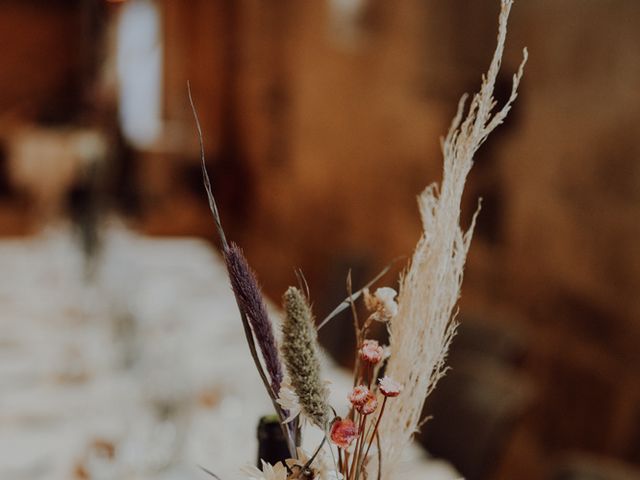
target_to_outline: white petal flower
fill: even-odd
[[[239,470],[243,473],[247,475],[248,480],[259,480],[263,478],[263,474],[261,470],[256,467],[252,465],[247,465]]]
[[[397,315],[398,309],[398,305],[395,300],[397,293],[393,288],[387,287],[382,287],[377,289],[375,293],[375,297],[378,301],[381,307],[380,308],[382,315],[390,319]]]
[[[285,419],[284,423],[289,423],[300,415],[301,409],[298,398],[290,382],[288,375],[284,376],[279,393],[279,397],[276,401],[281,407],[289,412],[287,419]]]
[[[395,300],[397,293],[393,288],[387,287],[382,287],[377,289],[372,296],[367,288],[363,290],[365,306],[368,310],[372,312],[371,318],[380,322],[387,322],[397,315],[398,311],[398,305]]]
[[[384,376],[383,378],[379,380],[379,387],[382,394],[387,397],[395,397],[399,395],[402,390],[402,385],[397,382],[392,378],[388,376]]]
[[[287,480],[287,468],[280,462],[274,465],[271,465],[267,462],[261,461],[262,465],[262,471],[254,466],[248,466],[242,469],[242,472],[248,475],[248,480]]]

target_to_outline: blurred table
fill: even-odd
[[[208,244],[194,239],[163,239],[142,237],[115,225],[105,232],[99,272],[93,282],[85,282],[81,250],[67,229],[50,230],[34,238],[0,240],[0,411],[0,478],[16,480],[126,479],[209,479],[199,468],[199,464],[218,474],[224,480],[243,478],[238,468],[255,461],[257,420],[271,409],[247,349],[234,302],[221,261]],[[405,468],[399,478],[446,480],[457,477],[446,463],[429,460],[417,449],[409,453]],[[333,383],[334,405],[342,406],[351,381],[347,374],[327,364],[326,373]]]

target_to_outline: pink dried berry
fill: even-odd
[[[376,364],[382,360],[384,353],[383,349],[376,340],[364,340],[363,344],[359,351],[360,358],[364,361],[372,364]]]
[[[330,436],[331,440],[334,444],[343,449],[347,448],[358,435],[358,428],[351,419],[338,419],[331,425]]]

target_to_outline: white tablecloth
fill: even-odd
[[[200,240],[147,238],[113,226],[106,232],[98,276],[92,284],[85,282],[81,252],[67,229],[50,230],[34,238],[0,241],[0,479],[63,480],[82,478],[118,480],[139,479],[207,479],[197,465],[205,466],[225,480],[243,478],[238,468],[255,460],[257,418],[272,411],[250,357],[223,266],[212,248]],[[427,460],[418,449],[409,453],[405,471],[398,478],[445,480],[457,477],[446,463]],[[350,381],[346,373],[330,366],[325,369],[333,384],[335,406],[344,405]]]

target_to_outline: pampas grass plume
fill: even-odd
[[[461,99],[457,113],[447,134],[442,143],[444,170],[441,188],[431,185],[423,191],[418,200],[424,232],[415,249],[409,267],[401,281],[398,300],[399,310],[390,327],[390,342],[391,356],[385,373],[397,380],[404,386],[403,392],[389,405],[380,427],[383,457],[383,479],[393,479],[401,454],[419,427],[425,400],[443,374],[445,357],[456,327],[455,310],[460,291],[464,266],[472,235],[475,218],[466,233],[460,226],[460,211],[461,199],[467,175],[472,166],[474,154],[492,130],[503,121],[516,97],[527,53],[524,49],[524,59],[513,79],[511,97],[501,109],[492,114],[495,103],[493,92],[503,53],[508,17],[513,0],[501,0],[497,46],[488,71],[479,91],[472,99],[465,118],[463,114],[466,96]]]

